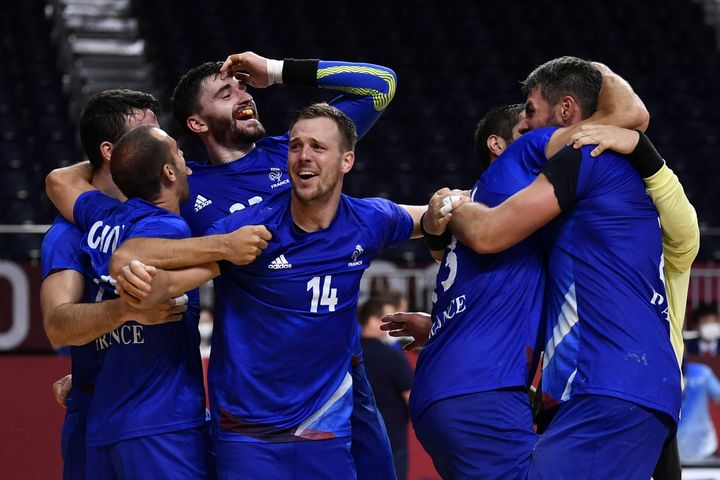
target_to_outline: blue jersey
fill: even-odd
[[[289,189],[290,183],[287,167],[289,132],[281,136],[264,138],[256,143],[253,149],[245,156],[232,162],[216,165],[204,163],[187,162],[194,174],[188,177],[190,188],[189,200],[181,206],[181,214],[186,220],[194,236],[202,235],[217,220],[230,214],[261,202]],[[394,95],[396,83],[396,78],[393,71],[385,67],[370,64],[320,61],[317,70],[317,87],[344,92],[331,103],[349,116],[355,123],[359,137],[365,134],[377,120]]]
[[[543,397],[546,404],[563,402],[579,394],[603,395],[618,398],[667,413],[677,421],[680,405],[680,374],[670,341],[668,308],[664,285],[661,234],[658,215],[641,179],[629,162],[610,151],[595,158],[589,155],[593,147],[585,147],[580,151],[564,150],[557,156],[571,159],[572,168],[564,173],[557,169],[558,162],[547,162],[542,171],[553,183],[563,213],[544,229],[548,251],[548,286],[545,305],[547,322],[545,354],[543,361]]]
[[[322,231],[307,233],[300,231],[293,223],[290,211],[290,191],[256,207],[239,212],[216,223],[207,233],[212,234],[229,232],[247,224],[265,224],[273,236],[268,247],[253,263],[243,266],[225,265],[221,276],[215,279],[216,299],[216,317],[209,373],[213,428],[221,440],[284,442],[302,439],[325,439],[350,435],[349,419],[352,406],[352,382],[348,371],[357,330],[356,310],[362,274],[380,249],[405,241],[410,237],[413,225],[410,215],[397,205],[382,199],[356,199],[341,195],[337,213],[330,226]]]
[[[543,257],[538,236],[534,235],[506,251],[495,254],[478,254],[455,239],[447,247],[437,275],[432,312],[432,327],[429,340],[419,356],[410,402],[411,414],[415,420],[435,401],[454,396],[509,387],[526,387],[532,379],[539,328],[541,320],[544,289]],[[472,200],[491,206],[496,206],[531,183],[536,177],[530,170],[538,171],[540,158],[544,164],[544,147],[555,129],[543,129],[528,133],[512,144],[483,174],[472,190]]]
[[[68,269],[77,271],[85,277],[85,288],[81,302],[94,302],[99,288],[91,279],[85,276],[89,268],[89,257],[81,250],[82,231],[59,215],[55,220],[43,239],[41,260],[42,274],[43,280],[55,271]],[[73,385],[67,401],[72,404],[75,395],[79,394],[78,390],[91,391],[100,360],[93,342],[82,346],[71,346],[71,371],[73,378]]]
[[[104,446],[126,439],[202,426],[205,418],[203,381],[197,328],[199,309],[197,290],[188,293],[190,301],[182,321],[153,326],[144,326],[132,320],[95,340],[95,348],[106,356],[96,379],[95,393],[88,420],[87,446]],[[112,254],[123,241],[136,237],[186,238],[190,236],[189,228],[181,217],[142,200],[132,199],[122,203],[93,190],[80,196],[74,206],[74,217],[79,227],[86,232],[82,242],[83,250],[91,257],[93,278],[103,289],[102,299],[116,298],[113,287],[104,281]]]

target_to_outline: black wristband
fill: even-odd
[[[284,59],[283,65],[282,78],[284,84],[289,84],[307,86],[317,86],[317,72],[319,60],[309,59],[310,60]]]
[[[420,228],[427,246],[432,251],[436,251],[443,250],[449,245],[452,240],[452,234],[449,228],[445,230],[445,232],[439,235],[430,234],[424,229],[423,222],[425,214],[424,212],[420,220]]]
[[[650,177],[659,171],[665,163],[648,137],[642,132],[638,131],[639,135],[639,141],[632,153],[627,156],[642,178],[646,178]]]

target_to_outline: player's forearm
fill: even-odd
[[[591,123],[616,125],[621,127],[645,131],[648,126],[650,117],[645,105],[626,80],[606,68],[600,69],[603,73],[603,80],[598,100],[597,111],[590,117]]]
[[[644,179],[648,193],[657,208],[663,233],[663,250],[666,265],[677,271],[685,271],[690,269],[699,249],[700,236],[697,215],[676,175],[667,166],[663,166],[661,170],[651,177]]]
[[[359,138],[363,137],[378,119],[395,95],[397,83],[397,77],[394,71],[386,67],[372,64],[331,61],[319,61],[315,66],[315,70],[311,72],[306,69],[301,77],[295,69],[296,65],[288,64],[286,59],[283,71],[283,82],[296,83],[315,86],[342,93],[330,103],[345,113],[354,121]]]
[[[649,195],[653,201],[658,212],[663,233],[663,249],[666,265],[675,270],[681,272],[690,269],[699,249],[699,227],[696,212],[686,195],[678,178],[666,164],[647,136],[641,133],[634,149],[627,157],[634,167],[643,178]]]
[[[414,239],[422,237],[423,233],[420,224],[422,220],[422,216],[427,209],[427,205],[399,205],[409,213],[413,220],[413,230],[411,234],[411,238]]]
[[[188,268],[171,271],[168,271],[169,277],[169,282],[168,289],[169,297],[176,297],[188,291],[198,287],[219,275],[221,271],[217,262],[210,262],[204,264]]]
[[[463,244],[478,253],[495,253],[510,247],[502,240],[502,222],[497,211],[479,203],[468,203],[454,210],[452,219],[449,225],[456,238]]]
[[[86,344],[122,325],[126,321],[130,320],[127,309],[127,305],[119,298],[98,303],[71,303],[60,305],[45,315],[44,320],[46,333],[53,347],[57,348],[65,346],[77,346]]]
[[[147,265],[151,265],[167,270],[193,266],[222,260],[226,258],[231,247],[226,234],[182,239],[133,238],[123,243],[117,251],[112,256],[110,267],[111,276],[117,276],[122,268],[127,265],[133,260],[138,260]]]
[[[78,196],[85,191],[92,190],[93,187],[91,183],[93,175],[92,166],[86,161],[67,167],[56,169],[50,172],[46,177],[45,183],[47,195],[63,217],[74,223],[73,212],[73,208]]]

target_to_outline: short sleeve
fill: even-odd
[[[154,216],[143,219],[134,226],[132,234],[132,238],[155,238],[178,239],[187,238],[191,236],[190,230],[187,224],[181,217],[173,215],[158,217]]]
[[[577,200],[577,190],[582,158],[582,151],[573,148],[565,147],[547,161],[547,163],[542,167],[541,171],[548,179],[553,186],[560,207],[563,212],[573,208]]]
[[[92,190],[82,193],[77,199],[73,208],[73,215],[75,222],[81,230],[86,231],[91,228],[90,223],[99,218],[104,218],[108,216],[111,211],[121,204],[119,200],[109,197],[97,190]]]
[[[413,229],[413,219],[407,210],[392,202],[381,198],[367,199],[373,207],[373,216],[370,220],[380,234],[380,248],[386,248],[407,241],[411,236]]]

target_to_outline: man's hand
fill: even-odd
[[[267,59],[252,52],[246,52],[229,55],[223,64],[220,70],[220,78],[224,80],[226,78],[240,73],[240,81],[257,88],[264,88],[270,85],[267,66]],[[241,74],[246,72],[246,76]]]
[[[72,386],[72,375],[66,375],[66,376],[53,383],[52,387],[54,396],[56,400],[63,408],[67,408],[67,404],[66,401]]]
[[[432,324],[432,320],[429,314],[421,312],[399,312],[381,317],[383,324],[380,328],[384,331],[388,331],[389,335],[393,337],[412,337],[414,340],[408,344],[403,346],[404,350],[409,351],[425,345],[428,339]]]
[[[121,272],[117,279],[116,288],[119,296],[130,305],[138,309],[147,309],[160,304],[166,299],[152,294],[158,292],[164,292],[168,290],[167,284],[168,280],[167,272],[161,272],[164,274],[158,275],[161,271],[152,266],[148,266],[137,260],[132,260],[129,264],[122,268]]]
[[[634,130],[630,130],[610,125],[583,125],[578,132],[571,136],[570,143],[576,150],[585,145],[597,145],[597,147],[591,151],[591,156],[595,157],[599,155],[604,151],[608,149],[623,154],[629,154],[633,152],[639,141],[639,133]]]
[[[452,216],[452,210],[470,201],[468,192],[460,190],[451,190],[448,188],[442,188],[435,193],[430,199],[427,210],[423,218],[423,226],[424,231],[432,235],[440,235],[444,233]]]
[[[181,296],[169,299],[153,307],[142,309],[136,308],[131,305],[126,303],[126,308],[123,317],[137,322],[143,325],[158,325],[182,320],[184,311],[187,311],[187,306],[188,298],[186,294]]]
[[[273,237],[264,225],[249,225],[238,229],[231,233],[227,234],[228,244],[226,249],[227,251],[225,258],[229,261],[237,265],[243,265],[248,264],[255,260],[268,245],[268,241]]]

